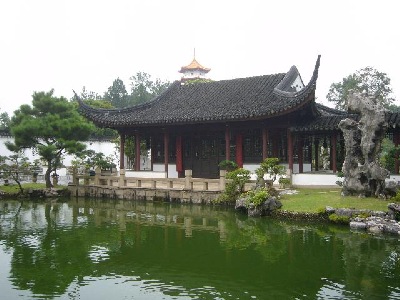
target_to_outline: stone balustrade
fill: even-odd
[[[226,181],[225,177],[226,171],[220,170],[220,179],[196,178],[192,178],[192,170],[185,170],[185,178],[153,178],[131,177],[126,177],[123,169],[119,176],[107,175],[103,175],[99,172],[96,172],[94,176],[84,175],[74,175],[73,183],[78,186],[80,185],[89,186],[87,185],[96,186],[109,187],[132,188],[162,189],[175,190],[217,191],[223,191],[225,188]]]
[[[173,201],[199,203],[208,203],[217,198],[224,190],[227,182],[225,169],[220,171],[220,178],[216,179],[200,178],[192,178],[192,170],[185,170],[185,178],[161,178],[133,177],[125,176],[124,170],[121,170],[119,175],[103,175],[100,171],[96,171],[94,176],[73,174],[73,183],[69,185],[69,189],[72,195],[80,197],[84,196],[98,198],[109,198],[128,199],[147,200],[164,199]],[[250,181],[245,185],[245,190],[249,190],[255,186],[255,181]]]

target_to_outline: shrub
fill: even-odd
[[[242,168],[239,168],[226,174],[226,178],[230,180],[226,185],[225,190],[218,198],[213,201],[215,203],[235,203],[240,196],[243,192],[245,183],[250,179],[250,171],[246,170]]]
[[[371,216],[371,213],[367,212],[363,212],[359,214],[357,214],[357,217],[361,218],[365,218],[364,219]]]
[[[282,187],[289,186],[291,184],[291,180],[288,178],[284,177],[280,177],[278,183],[279,181],[279,183]]]
[[[257,207],[258,206],[262,204],[266,199],[270,197],[269,191],[265,188],[260,188],[262,189],[252,190],[246,193],[246,202],[245,204],[248,209],[251,204],[252,204]]]
[[[229,160],[223,160],[217,165],[219,166],[221,170],[228,170],[226,171],[230,172],[238,168],[238,166],[236,162]]]
[[[285,171],[285,167],[279,164],[279,159],[277,158],[266,158],[265,160],[261,162],[260,167],[256,169],[256,174],[259,179],[263,177],[266,172],[271,178],[273,183],[274,182],[275,182],[277,176],[280,175],[284,175]]]
[[[330,214],[328,218],[329,218],[329,220],[337,224],[349,224],[350,220],[350,217],[346,216],[341,216],[334,213],[332,214]]]
[[[395,202],[400,202],[400,190],[398,191],[397,192],[395,196],[390,199]]]

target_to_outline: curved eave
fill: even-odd
[[[134,114],[140,111],[147,109],[153,105],[172,89],[177,86],[180,85],[180,81],[175,81],[168,89],[163,92],[158,96],[147,102],[142,104],[138,104],[130,107],[114,109],[95,108],[88,105],[84,103],[82,99],[73,90],[75,99],[77,100],[79,105],[78,110],[79,112],[98,126],[103,127],[117,128],[127,126],[123,120],[120,116]],[[119,116],[118,118],[114,118],[115,116]],[[114,119],[120,120],[119,122]]]
[[[80,108],[80,112],[87,118],[100,127],[107,127],[115,129],[127,128],[134,126],[160,126],[194,124],[215,123],[238,122],[253,120],[263,120],[288,114],[302,107],[308,103],[307,101],[301,101],[297,103],[290,104],[283,109],[270,110],[264,113],[260,113],[254,110],[244,114],[239,113],[228,116],[222,114],[214,117],[195,118],[191,117],[170,119],[168,118],[155,121],[154,120],[128,121],[120,114],[133,113],[138,112],[138,107],[134,110],[133,108],[117,110],[95,109],[87,105],[82,102],[83,106]],[[116,113],[120,118],[115,118]]]
[[[187,71],[201,71],[207,73],[212,69],[206,68],[201,68],[197,67],[193,68],[182,67],[181,70],[177,71],[180,73],[185,73]]]
[[[202,71],[207,73],[208,72],[212,69],[208,68],[206,68],[202,66],[202,65],[198,63],[196,59],[194,58],[190,64],[186,66],[182,66],[180,71],[178,72],[183,73],[186,71],[192,71],[197,70]]]
[[[296,126],[291,127],[290,130],[294,132],[308,132],[329,131],[336,131],[340,130],[338,126],[339,122],[344,119],[347,118],[357,118],[357,116],[348,116],[341,115],[337,116],[321,116],[314,121],[308,124],[304,124]]]
[[[294,132],[305,132],[328,131],[340,131],[339,126],[340,121],[349,118],[353,119],[357,121],[359,120],[360,116],[356,114],[349,114],[343,111],[339,111],[341,113],[334,115],[327,115],[318,117],[317,119],[307,124],[300,124],[296,126],[291,127],[290,130]],[[387,122],[389,131],[400,128],[400,113],[387,111],[385,115],[386,122]],[[336,110],[331,109],[332,111],[339,112]],[[330,109],[326,107],[325,107],[324,109]]]
[[[290,84],[289,80],[299,74],[297,69],[294,65],[285,76],[282,81],[282,82],[277,85],[274,89],[274,95],[280,99],[284,100],[300,102],[305,101],[309,101],[314,100],[307,96],[315,92],[318,75],[319,68],[320,64],[320,59],[321,55],[319,55],[316,62],[312,77],[306,87],[301,90],[297,92],[293,92],[285,91],[283,88],[289,84]]]

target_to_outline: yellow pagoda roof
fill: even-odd
[[[210,71],[211,70],[210,68],[206,68],[199,64],[195,58],[194,57],[192,61],[189,65],[181,67],[180,73],[184,73],[185,71],[194,70],[200,70],[206,72],[206,73]]]

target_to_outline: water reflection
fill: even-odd
[[[373,299],[400,299],[400,242],[398,238],[387,236],[374,236],[358,233],[352,233],[345,227],[293,223],[267,219],[249,219],[227,208],[108,200],[88,200],[80,199],[66,202],[58,201],[36,203],[30,202],[6,201],[0,202],[0,268],[7,271],[0,275],[0,286],[6,298],[50,298],[113,299],[126,298],[153,299]]]

